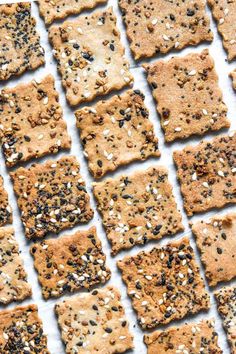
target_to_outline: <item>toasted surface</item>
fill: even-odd
[[[213,208],[220,208],[230,203],[236,203],[236,157],[235,153],[236,135],[235,133],[230,134],[217,137],[209,141],[203,141],[199,144],[195,146],[189,146],[180,151],[174,151],[173,156],[177,169],[177,173],[181,186],[181,190],[183,197],[185,210],[189,216],[199,212],[203,212]]]
[[[149,113],[144,103],[144,95],[138,90],[130,90],[119,96],[114,96],[110,99],[106,101],[101,101],[91,108],[87,107],[79,110],[75,113],[77,120],[77,126],[80,130],[80,134],[85,153],[88,159],[89,169],[95,178],[100,178],[109,171],[113,171],[120,166],[136,160],[144,160],[151,156],[159,157],[158,140],[155,136],[153,126],[149,119]]]
[[[194,1],[190,0],[180,2],[176,1],[152,0],[152,2],[145,0],[119,0],[119,4],[122,12],[123,19],[127,28],[127,34],[134,57],[138,59],[146,57],[150,57],[157,53],[166,53],[173,49],[179,50],[189,45],[196,45],[203,41],[213,41],[213,35],[210,28],[209,19],[205,11],[205,1],[199,0]]]
[[[71,144],[70,138],[67,133],[67,127],[63,117],[62,109],[59,103],[59,97],[54,85],[54,79],[52,75],[48,75],[40,81],[33,81],[27,84],[20,84],[12,89],[3,89],[0,94],[0,120],[1,124],[0,131],[0,135],[3,153],[8,167],[14,166],[19,161],[26,161],[32,158],[37,158],[50,153],[56,153],[61,149],[69,149]]]
[[[118,90],[132,83],[133,79],[129,71],[129,65],[127,61],[124,57],[124,49],[120,41],[120,34],[116,26],[116,18],[111,7],[105,11],[98,11],[88,16],[81,16],[75,21],[65,21],[61,26],[52,26],[49,30],[49,37],[54,49],[54,55],[58,64],[58,69],[62,77],[62,84],[66,91],[66,96],[69,104],[76,105],[82,102],[92,101],[95,97],[106,94],[113,90]]]
[[[236,69],[234,70],[231,72],[230,72],[229,76],[231,77],[232,81],[232,85],[235,91],[236,89]]]
[[[78,14],[84,10],[86,9],[90,9],[94,7],[99,4],[105,3],[108,0],[79,0],[81,1],[75,0],[55,0],[51,1],[45,0],[40,0],[38,3],[41,16],[44,18],[45,23],[49,25],[50,24],[55,20],[62,19],[68,16],[69,15],[74,15]]]
[[[0,81],[9,79],[13,75],[19,75],[28,70],[33,70],[44,64],[44,50],[40,45],[40,38],[36,30],[36,21],[31,15],[31,5],[29,1],[25,3],[19,3],[0,5],[0,48],[2,48],[2,53],[0,59]]]
[[[236,277],[235,261],[236,249],[236,212],[222,216],[216,216],[205,222],[201,221],[197,222],[192,225],[192,230],[196,238],[197,245],[201,253],[201,259],[205,267],[206,276],[211,286],[213,286],[222,281],[228,281],[235,277]]]
[[[102,216],[103,222],[107,236],[112,245],[112,254],[115,254],[121,250],[130,248],[137,244],[144,244],[149,240],[156,240],[160,239],[166,235],[171,235],[183,230],[182,219],[180,212],[178,211],[174,197],[172,193],[172,187],[168,180],[168,173],[166,168],[157,166],[159,167],[152,167],[143,171],[138,171],[129,176],[121,176],[117,178],[109,179],[99,183],[94,183],[94,194],[96,198],[99,210]]]
[[[169,329],[162,331],[156,331],[149,335],[144,335],[144,341],[147,346],[147,354],[162,354],[169,353],[167,354],[185,353],[198,354],[202,352],[210,353],[219,354],[223,353],[218,344],[218,336],[215,330],[214,325],[214,320],[204,320],[198,323],[187,323],[178,327],[172,327]]]
[[[235,19],[236,5],[235,1],[219,0],[208,0],[208,3],[211,7],[213,16],[217,22],[218,30],[222,37],[224,47],[228,54],[228,58],[230,61],[236,58],[236,40],[235,36],[236,26]]]
[[[58,318],[58,322],[61,329],[62,338],[66,346],[66,353],[72,353],[73,349],[81,353],[91,353],[108,354],[123,353],[127,350],[133,348],[133,338],[129,331],[129,326],[125,316],[124,310],[120,300],[120,293],[115,287],[108,287],[99,290],[95,290],[91,293],[67,299],[60,303],[56,304],[55,309]]]
[[[166,324],[174,320],[183,318],[187,315],[196,313],[209,308],[209,297],[206,291],[197,265],[194,258],[194,252],[189,242],[188,238],[183,238],[159,248],[154,248],[149,252],[141,252],[134,256],[126,256],[124,259],[117,262],[118,267],[122,273],[122,278],[127,287],[127,293],[131,297],[133,307],[137,313],[139,325],[144,329],[153,328],[161,324]]]
[[[0,226],[2,226],[8,223],[12,223],[12,210],[9,204],[8,197],[8,195],[4,187],[3,179],[1,175],[0,176]]]
[[[47,347],[47,337],[43,333],[42,322],[38,316],[38,310],[36,305],[30,305],[22,307],[17,307],[10,310],[0,311],[0,349],[1,353],[8,354],[24,354],[27,352],[38,354],[49,354]]]
[[[218,304],[218,310],[223,319],[223,323],[231,349],[231,354],[235,354],[236,352],[236,311],[235,313],[236,305],[236,287],[231,286],[233,287],[225,287],[214,293]]]
[[[22,260],[20,256],[19,248],[14,235],[14,229],[10,227],[6,228],[0,228],[0,303],[7,304],[13,301],[21,301],[28,297],[32,295],[31,287],[27,281],[27,275],[24,269]]]
[[[31,246],[31,253],[34,258],[34,263],[35,267],[38,272],[38,277],[42,287],[42,291],[44,298],[55,297],[59,296],[66,291],[72,292],[82,288],[91,288],[93,285],[106,282],[110,277],[111,271],[105,266],[106,257],[103,252],[101,243],[97,236],[96,228],[92,227],[87,231],[79,231],[72,235],[64,236],[58,239],[51,239],[35,244]]]
[[[227,108],[222,98],[222,93],[218,85],[218,77],[214,66],[214,62],[207,48],[200,53],[192,53],[182,57],[173,57],[168,61],[161,60],[153,64],[148,64],[144,65],[148,75],[147,79],[152,88],[152,92],[154,97],[157,102],[157,109],[161,119],[161,124],[165,134],[165,140],[168,142],[181,138],[186,138],[192,135],[202,135],[209,131],[213,131],[230,126],[230,122],[227,118]]]
[[[26,237],[30,239],[35,238],[40,238],[51,232],[57,233],[66,228],[70,228],[79,223],[88,222],[93,216],[93,212],[90,206],[90,199],[85,187],[84,181],[81,177],[79,164],[74,156],[67,156],[57,160],[49,160],[43,164],[33,164],[29,169],[25,168],[20,168],[10,174],[14,185],[14,190],[18,198],[18,205],[21,212],[21,217],[25,230]]]

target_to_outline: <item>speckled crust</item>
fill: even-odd
[[[69,149],[71,144],[70,138],[67,133],[67,128],[66,123],[63,119],[62,109],[59,103],[59,97],[54,85],[54,76],[48,75],[40,81],[33,81],[27,84],[20,84],[12,89],[5,89],[0,92],[0,136],[2,147],[6,162],[7,167],[14,166],[19,161],[26,161],[32,158],[37,158],[50,153],[56,153],[61,149]]]
[[[8,195],[4,187],[3,180],[2,176],[0,174],[0,226],[2,226],[8,223],[12,223],[12,210],[9,204],[8,197]]]
[[[29,351],[32,354],[50,354],[47,348],[47,337],[43,333],[42,322],[38,315],[38,309],[36,305],[29,305],[22,307],[17,307],[13,309],[4,311],[0,311],[0,352],[6,354],[24,354]]]
[[[186,138],[194,134],[201,135],[211,130],[213,131],[230,126],[230,122],[227,118],[227,108],[222,99],[222,93],[218,85],[218,77],[214,67],[214,62],[207,48],[200,53],[192,53],[182,57],[174,57],[167,61],[162,60],[150,65],[148,64],[143,65],[148,74],[147,78],[149,83],[152,88],[154,97],[157,102],[157,109],[161,119],[161,124],[165,134],[165,140],[168,142],[181,138]]]
[[[158,140],[154,134],[153,126],[149,119],[149,113],[144,103],[144,95],[138,90],[130,90],[119,96],[114,96],[110,99],[106,101],[101,101],[92,108],[86,107],[76,112],[77,126],[80,130],[80,134],[84,149],[85,155],[88,159],[89,168],[92,174],[96,178],[100,178],[109,171],[113,171],[120,166],[136,160],[144,160],[151,156],[159,157]]]
[[[137,244],[144,244],[149,240],[157,240],[166,235],[172,235],[179,231],[184,230],[181,215],[177,208],[172,191],[172,187],[168,180],[168,173],[166,168],[157,166],[159,167],[152,167],[144,171],[139,171],[129,176],[122,176],[115,179],[108,179],[103,182],[94,184],[94,194],[97,200],[98,208],[102,215],[103,222],[107,236],[112,245],[112,255],[117,254],[120,250],[130,248]]]
[[[218,344],[218,336],[215,331],[214,324],[214,320],[204,320],[198,323],[187,323],[179,327],[173,327],[164,331],[156,331],[149,335],[144,335],[144,341],[148,349],[146,354],[164,354],[189,353],[193,354],[206,353],[219,354],[223,353]]]
[[[236,352],[236,311],[235,313],[236,305],[236,288],[235,286],[233,287],[225,287],[214,293],[218,304],[218,310],[223,319],[223,323],[231,349],[231,354],[235,354]]]
[[[44,20],[47,25],[51,24],[53,21],[67,17],[69,15],[75,15],[80,13],[84,10],[87,9],[91,9],[95,7],[96,5],[101,4],[107,2],[107,0],[51,0],[39,0],[38,2],[40,13]]]
[[[232,81],[232,85],[235,91],[236,89],[236,69],[234,70],[231,72],[230,72],[229,76],[231,77]]]
[[[177,169],[177,175],[181,185],[181,190],[187,215],[191,216],[195,213],[207,211],[212,208],[220,208],[230,203],[236,203],[236,157],[235,152],[236,134],[232,132],[228,136],[226,135],[217,137],[210,141],[203,141],[196,146],[189,146],[180,151],[174,151],[173,156]]]
[[[20,75],[27,70],[33,70],[45,63],[44,56],[44,50],[40,45],[40,38],[36,31],[36,21],[31,15],[31,3],[16,3],[14,4],[10,4],[0,5],[0,46],[1,50],[0,59],[0,80],[6,80],[15,75]]]
[[[165,246],[158,248],[154,248],[149,252],[141,252],[134,256],[126,256],[124,259],[117,262],[118,267],[122,273],[122,278],[127,287],[127,293],[131,297],[133,306],[137,313],[140,326],[144,329],[153,328],[161,324],[166,324],[174,320],[183,318],[187,315],[196,313],[202,310],[207,310],[210,306],[209,297],[206,291],[197,265],[194,258],[194,253],[188,238],[183,238],[175,242],[170,243]]]
[[[66,346],[66,353],[71,354],[75,352],[86,353],[112,354],[125,352],[133,347],[133,337],[129,331],[129,326],[125,317],[125,313],[122,305],[120,301],[120,293],[115,287],[108,287],[100,290],[95,290],[91,293],[78,296],[73,298],[67,299],[55,306],[55,310],[58,317],[58,321],[62,334],[62,338]]]
[[[205,267],[206,276],[210,285],[215,286],[218,282],[231,280],[232,278],[236,277],[235,261],[236,253],[236,213],[232,213],[224,216],[216,216],[205,222],[203,221],[198,221],[192,225],[192,230],[196,238],[197,245],[201,253],[201,259]]]
[[[222,37],[223,41],[223,45],[228,54],[228,60],[232,60],[236,58],[236,34],[235,36],[236,28],[235,18],[236,6],[236,1],[234,0],[226,1],[228,0],[208,0],[208,3],[211,7],[213,16],[217,22],[218,30]]]
[[[79,172],[80,168],[75,156],[67,156],[57,160],[49,160],[43,164],[34,164],[28,169],[22,167],[10,174],[14,185],[14,190],[18,198],[18,205],[22,213],[21,217],[25,230],[26,237],[30,239],[35,238],[40,238],[51,232],[57,233],[63,229],[70,228],[79,223],[88,222],[93,216],[93,212],[90,206],[90,198],[86,191],[85,184]]]
[[[119,4],[121,9],[124,21],[127,27],[127,35],[130,41],[130,46],[135,59],[150,57],[157,53],[166,53],[173,49],[179,50],[189,45],[196,45],[203,41],[213,41],[213,35],[210,29],[210,22],[208,17],[205,12],[205,1],[201,0],[190,0],[178,2],[179,1],[152,0],[151,2],[147,0],[119,0]]]
[[[52,26],[49,30],[49,37],[54,49],[54,55],[58,63],[58,69],[62,77],[62,84],[66,91],[66,96],[70,105],[76,105],[82,102],[92,101],[95,97],[106,94],[113,90],[117,90],[133,83],[133,78],[129,71],[129,64],[124,57],[124,49],[120,41],[120,34],[116,26],[116,18],[111,7],[105,11],[98,11],[89,16],[81,16],[75,21],[67,21],[59,26]]]
[[[45,299],[52,297],[58,297],[66,291],[73,292],[83,287],[89,288],[96,284],[105,283],[110,277],[111,271],[105,266],[106,257],[103,252],[101,243],[97,236],[96,228],[92,227],[87,231],[79,231],[70,236],[65,236],[58,239],[51,239],[32,245],[31,249],[31,253],[34,257],[34,263],[35,267],[38,272],[38,277],[42,287],[42,293]]]

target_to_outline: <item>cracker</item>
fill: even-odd
[[[178,50],[190,45],[196,45],[202,41],[213,41],[213,35],[210,28],[210,22],[205,10],[205,1],[201,0],[194,1],[190,0],[180,2],[176,1],[152,0],[152,2],[145,0],[119,0],[119,4],[122,12],[123,19],[127,28],[127,35],[130,42],[130,47],[135,59],[150,57],[157,53],[167,53],[173,49]]]
[[[183,238],[159,248],[154,248],[149,252],[141,252],[134,256],[127,256],[116,264],[122,273],[122,277],[127,287],[127,293],[131,297],[133,306],[137,313],[140,326],[144,329],[153,328],[161,324],[166,324],[174,320],[181,319],[186,316],[209,308],[209,297],[206,291],[197,265],[194,258],[194,253],[188,238]]]
[[[138,90],[130,90],[119,96],[114,96],[110,99],[106,101],[100,101],[92,108],[86,107],[76,112],[77,126],[80,130],[81,139],[84,147],[85,155],[88,159],[89,165],[89,169],[95,178],[99,178],[109,171],[113,171],[120,166],[136,160],[144,160],[151,156],[159,157],[158,140],[155,136],[153,126],[149,119],[149,113],[144,103],[144,95]]]
[[[4,187],[3,180],[2,176],[0,174],[0,226],[2,226],[8,223],[12,223],[12,210],[9,204],[8,197],[8,195]]]
[[[52,23],[53,21],[65,18],[69,15],[75,15],[80,13],[84,10],[87,9],[91,9],[95,7],[96,5],[101,4],[106,2],[108,0],[79,0],[81,1],[75,0],[52,0],[54,1],[46,0],[40,0],[38,4],[39,6],[40,14],[44,19],[45,23],[48,25]]]
[[[181,190],[187,215],[192,216],[194,213],[203,212],[213,208],[220,208],[230,203],[236,203],[236,157],[235,152],[236,134],[232,132],[228,135],[223,135],[215,138],[210,141],[203,141],[195,146],[189,146],[180,151],[174,151],[173,156],[177,169],[177,175],[181,185]]]
[[[95,97],[106,94],[113,90],[118,90],[133,83],[133,78],[129,71],[129,64],[124,56],[124,49],[120,41],[120,34],[116,26],[116,18],[111,7],[105,11],[98,11],[88,16],[81,16],[75,21],[67,21],[59,26],[52,26],[49,30],[49,37],[54,49],[54,55],[58,63],[58,69],[62,77],[62,84],[66,91],[66,96],[70,105],[76,105],[82,102],[92,101]]]
[[[24,354],[26,353],[49,354],[47,347],[47,337],[43,333],[43,328],[41,319],[38,316],[38,309],[36,305],[30,305],[17,307],[13,309],[4,311],[0,311],[0,352],[6,354]]]
[[[201,135],[209,131],[213,131],[230,126],[230,122],[227,118],[227,108],[223,100],[221,91],[218,85],[218,77],[214,66],[214,62],[207,48],[200,53],[192,53],[182,57],[173,57],[168,61],[161,60],[153,64],[148,64],[144,65],[148,75],[147,79],[153,90],[153,95],[157,103],[157,110],[161,119],[161,125],[164,131],[166,141],[170,142],[176,139],[186,138],[194,134]]]
[[[236,4],[234,1],[220,0],[208,0],[208,3],[211,7],[213,16],[217,22],[218,30],[222,37],[223,42],[223,46],[228,54],[228,58],[230,61],[236,58],[236,34],[235,36],[236,29],[235,18]]]
[[[232,81],[232,85],[235,91],[236,89],[236,68],[234,71],[230,72],[229,76],[231,77]]]
[[[50,232],[57,233],[66,228],[70,228],[79,223],[88,222],[93,216],[93,212],[90,206],[90,199],[85,187],[84,181],[81,177],[79,164],[74,156],[67,156],[57,160],[49,160],[43,164],[33,164],[29,169],[21,167],[10,174],[14,185],[14,190],[18,198],[18,205],[21,212],[21,217],[25,230],[25,234],[28,239],[37,238],[41,238]]]
[[[218,344],[218,336],[215,330],[214,325],[214,320],[203,320],[198,323],[187,323],[178,327],[174,327],[167,329],[163,331],[156,331],[149,335],[144,335],[144,341],[148,349],[146,354],[164,354],[168,352],[168,354],[185,353],[197,354],[202,353],[210,353],[219,354],[223,353]]]
[[[0,46],[1,50],[0,61],[0,80],[6,80],[15,75],[20,75],[27,70],[34,70],[45,63],[44,56],[44,50],[40,45],[40,38],[36,30],[36,21],[31,15],[31,4],[29,3],[20,3],[0,5]]]
[[[129,331],[129,326],[125,317],[125,313],[122,305],[120,301],[121,297],[119,291],[115,288],[110,286],[99,290],[95,290],[90,294],[81,295],[73,298],[67,299],[60,303],[56,304],[55,309],[58,318],[58,322],[61,329],[62,338],[66,346],[66,353],[91,353],[108,354],[123,353],[127,350],[132,348],[133,337]]]
[[[218,304],[218,310],[223,319],[223,323],[225,330],[227,334],[227,338],[230,344],[231,350],[231,354],[235,354],[236,352],[236,311],[235,313],[236,305],[236,286],[231,286],[233,287],[225,287],[214,293]]]
[[[47,299],[50,297],[58,297],[66,291],[72,292],[82,288],[91,288],[93,285],[106,282],[110,277],[111,271],[105,266],[106,257],[103,252],[101,243],[97,236],[96,228],[92,227],[87,231],[79,231],[70,236],[65,236],[58,239],[52,239],[37,243],[31,247],[31,253],[34,257],[34,263],[35,267],[38,272],[38,277],[41,284],[43,297]]]
[[[236,213],[232,213],[222,216],[216,216],[205,222],[203,221],[198,221],[192,225],[192,230],[196,238],[197,245],[201,253],[201,259],[205,267],[205,273],[209,283],[209,285],[214,286],[218,283],[224,281],[228,281],[235,277],[236,277],[235,261],[236,249]]]
[[[54,85],[54,76],[48,75],[40,81],[33,81],[27,84],[20,84],[12,89],[5,89],[0,92],[0,123],[1,121],[0,133],[2,148],[5,158],[8,167],[14,166],[19,161],[26,161],[33,158],[38,158],[50,153],[56,153],[61,149],[69,149],[71,144],[70,138],[67,133],[67,127],[63,117],[62,109],[59,102],[59,97]]]
[[[181,214],[177,209],[176,203],[172,191],[172,187],[168,180],[168,173],[166,168],[157,166],[159,167],[152,167],[146,170],[136,172],[132,175],[128,176],[122,176],[115,179],[108,179],[103,182],[94,184],[94,194],[97,200],[99,210],[102,216],[103,222],[107,236],[112,246],[112,255],[117,254],[120,250],[130,248],[137,244],[144,244],[149,240],[157,240],[166,235],[172,235],[180,231],[184,230]]]
[[[24,269],[22,259],[21,260],[18,244],[14,236],[14,228],[0,228],[0,303],[7,304],[13,301],[21,301],[28,297],[32,295],[31,287],[27,281],[27,275]]]

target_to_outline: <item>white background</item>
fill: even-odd
[[[77,157],[81,165],[81,172],[86,182],[95,214],[93,219],[89,224],[76,227],[69,231],[65,231],[60,234],[73,234],[76,230],[86,229],[95,224],[97,228],[98,234],[102,241],[104,251],[107,256],[107,265],[111,268],[112,276],[108,284],[117,286],[122,294],[122,302],[125,308],[130,324],[130,330],[134,336],[134,344],[135,348],[132,353],[146,353],[146,348],[143,342],[143,332],[137,324],[135,314],[131,306],[131,302],[126,294],[126,290],[116,266],[116,261],[126,255],[134,255],[142,249],[149,250],[154,246],[162,245],[173,239],[177,239],[187,233],[191,239],[191,243],[194,248],[199,265],[201,265],[195,242],[188,225],[189,220],[183,209],[183,205],[179,186],[176,179],[176,172],[172,158],[172,152],[189,144],[195,144],[200,141],[200,137],[187,139],[181,142],[175,142],[171,144],[164,143],[163,136],[151,91],[146,81],[144,70],[141,66],[142,62],[136,63],[133,59],[129,47],[117,2],[117,0],[108,0],[108,6],[113,6],[118,20],[117,26],[121,32],[121,40],[126,49],[126,55],[131,65],[131,71],[134,77],[134,88],[142,90],[146,97],[145,102],[150,111],[150,118],[155,127],[155,132],[159,139],[160,149],[162,156],[158,159],[151,158],[144,162],[136,162],[118,170],[111,175],[117,176],[124,172],[128,174],[138,169],[145,169],[154,164],[167,166],[169,173],[169,179],[173,186],[178,206],[182,212],[185,229],[183,234],[165,238],[158,242],[150,242],[141,248],[137,246],[130,250],[122,252],[115,257],[110,257],[110,246],[101,223],[101,219],[95,208],[95,204],[91,189],[91,184],[93,180],[88,171],[86,161],[83,154],[73,112],[66,102],[60,79],[52,53],[52,49],[48,41],[47,31],[43,21],[40,17],[36,3],[32,3],[32,14],[36,17],[38,30],[41,36],[41,43],[46,52],[46,65],[33,72],[26,73],[15,79],[11,79],[7,82],[0,85],[0,90],[4,87],[12,87],[19,83],[26,83],[34,78],[40,79],[50,72],[56,78],[56,87],[60,94],[60,102],[64,111],[64,117],[68,125],[68,129],[72,139],[71,153]],[[32,285],[33,295],[32,299],[22,301],[22,306],[33,302],[39,306],[39,314],[43,322],[45,332],[48,336],[48,348],[52,354],[58,354],[65,353],[54,313],[54,304],[71,295],[67,295],[59,299],[44,301],[41,295],[41,289],[37,279],[37,274],[33,266],[33,260],[29,252],[30,243],[26,240],[11,182],[1,153],[0,160],[0,172],[3,176],[13,209],[14,225],[17,240],[19,243],[28,277],[28,281]],[[204,48],[209,48],[211,54],[215,60],[216,67],[219,77],[219,84],[223,92],[224,100],[228,108],[228,116],[231,121],[231,131],[236,128],[235,118],[236,94],[233,90],[231,80],[228,76],[229,72],[236,68],[236,61],[228,65],[226,53],[222,47],[222,43],[209,9],[207,7],[207,12],[211,20],[211,28],[214,34],[214,41],[210,44],[205,43],[196,47],[189,47],[184,50],[163,56],[167,59],[174,55],[181,56],[191,52],[199,52]],[[223,284],[213,289],[209,289],[205,280],[205,282],[211,296],[211,311],[186,318],[182,321],[175,321],[170,325],[179,325],[184,322],[195,322],[205,318],[216,318],[216,329],[219,335],[219,344],[225,353],[230,353],[221,319],[217,312],[213,294],[213,290],[220,288]],[[206,218],[217,213],[223,214],[236,208],[231,206],[221,211],[214,210],[208,213],[192,217],[191,221]],[[222,131],[215,134],[208,134],[202,138],[206,140],[226,132]],[[70,152],[63,152],[52,157],[57,160],[61,156]],[[160,55],[149,60],[153,62],[160,59]],[[13,308],[17,304],[11,304],[5,308]],[[1,4],[13,1],[0,0]],[[45,161],[48,157],[37,160],[39,162]],[[106,5],[97,7],[105,10]],[[32,161],[22,165],[30,166]],[[204,272],[201,266],[201,273],[204,278]],[[160,330],[169,326],[160,326]],[[49,237],[58,237],[53,234]],[[84,14],[93,12],[89,11]]]

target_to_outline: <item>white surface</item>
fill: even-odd
[[[63,106],[64,114],[72,140],[71,154],[76,155],[81,165],[81,173],[85,179],[95,213],[93,220],[88,225],[78,226],[69,231],[65,231],[60,234],[71,234],[80,229],[86,229],[93,225],[97,226],[98,234],[102,241],[104,250],[107,256],[107,265],[111,268],[112,276],[108,284],[112,284],[118,287],[122,294],[122,302],[125,308],[127,317],[130,323],[130,330],[134,336],[134,343],[135,349],[131,352],[138,354],[146,353],[146,348],[143,342],[143,332],[137,324],[135,314],[131,306],[131,302],[126,293],[126,288],[116,267],[116,261],[126,255],[133,255],[142,250],[150,250],[154,245],[158,246],[166,243],[171,240],[180,238],[183,234],[172,237],[167,237],[158,242],[150,242],[142,247],[134,247],[130,250],[122,252],[112,259],[110,255],[110,246],[102,226],[101,219],[95,208],[95,204],[91,189],[91,184],[93,180],[88,171],[86,161],[83,155],[73,112],[66,102],[60,79],[52,53],[52,49],[49,43],[46,29],[42,20],[39,16],[37,4],[33,3],[32,8],[32,14],[37,18],[37,28],[41,35],[41,43],[46,52],[46,65],[33,72],[27,73],[18,78],[9,80],[6,84],[0,85],[0,89],[7,86],[12,87],[19,83],[25,83],[34,78],[40,78],[49,73],[53,74],[56,80],[56,87],[60,94],[60,102]],[[136,162],[109,175],[117,176],[124,172],[129,173],[138,169],[145,169],[153,164],[164,165],[169,169],[169,179],[174,187],[174,193],[178,206],[182,211],[184,225],[186,229],[184,233],[190,236],[192,245],[195,249],[199,264],[199,254],[196,249],[196,244],[188,226],[188,220],[184,211],[179,186],[176,180],[176,173],[172,158],[172,152],[189,144],[195,144],[200,141],[200,137],[170,144],[165,144],[154,102],[140,62],[137,64],[132,58],[121,17],[116,0],[109,0],[107,4],[113,6],[118,19],[117,25],[121,32],[122,43],[126,48],[126,55],[131,64],[131,71],[135,79],[134,87],[143,91],[146,97],[145,102],[150,111],[150,118],[154,125],[156,134],[158,136],[162,155],[159,159],[150,159],[145,162]],[[20,303],[24,305],[35,302],[39,308],[39,314],[43,321],[45,334],[48,334],[48,348],[52,354],[60,354],[65,353],[53,309],[56,302],[60,301],[68,295],[56,300],[44,301],[41,295],[41,289],[37,279],[37,274],[33,266],[33,261],[29,251],[30,244],[26,240],[11,182],[6,168],[2,154],[0,160],[0,174],[4,176],[5,185],[10,197],[10,202],[13,208],[14,226],[17,240],[20,245],[29,282],[33,289],[33,298]],[[228,116],[232,124],[231,129],[236,129],[235,121],[236,95],[233,91],[230,79],[227,74],[236,67],[236,63],[227,64],[226,53],[223,49],[221,39],[216,29],[215,23],[212,19],[209,8],[207,12],[211,18],[211,25],[214,35],[214,41],[210,44],[205,44],[194,47],[189,47],[182,51],[165,55],[166,60],[174,55],[181,56],[191,52],[198,52],[207,47],[215,60],[220,86],[223,91],[224,100],[228,107]],[[217,312],[212,290],[207,287],[210,292],[212,305],[210,311],[186,318],[182,321],[175,321],[171,325],[179,325],[183,322],[190,321],[198,321],[203,318],[216,318],[216,329],[219,335],[219,343],[225,354],[230,352],[222,326],[222,322]],[[194,216],[191,220],[201,219],[219,213],[223,214],[230,210],[236,209],[235,207],[229,207],[219,211],[214,210],[203,215]],[[225,133],[221,131],[215,134],[208,134],[203,137],[204,140],[210,139],[215,135]],[[62,155],[69,154],[64,152],[51,157],[56,160]],[[17,304],[11,304],[5,308],[13,308]],[[151,61],[157,61],[161,56],[156,56]],[[38,162],[45,161],[48,157],[36,160]],[[0,0],[0,4],[12,1]],[[31,161],[23,166],[31,166]],[[204,273],[201,266],[201,273],[204,278]],[[107,6],[99,6],[101,10]],[[160,330],[169,326],[161,326]]]

